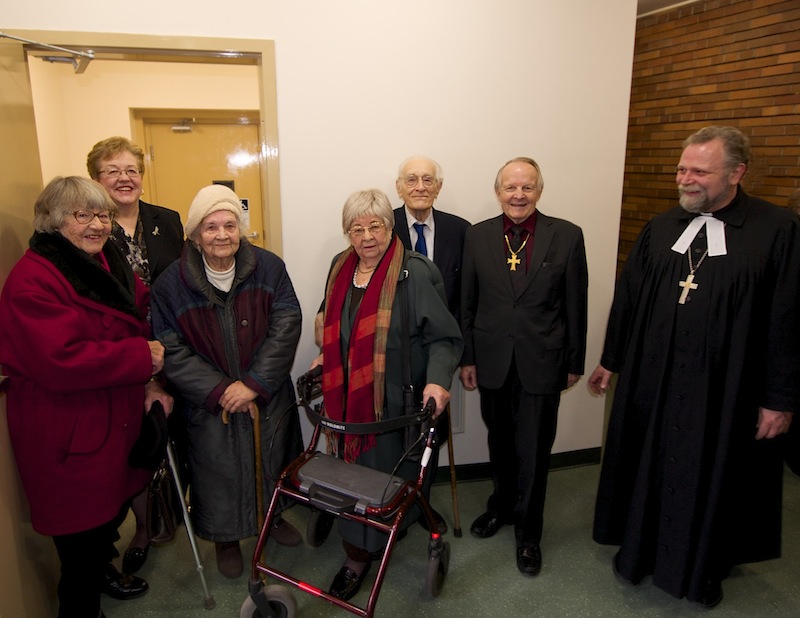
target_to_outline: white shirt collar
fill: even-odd
[[[404,205],[404,209],[405,211],[408,228],[409,230],[413,230],[413,224],[418,222],[423,223],[427,226],[429,230],[433,231],[434,227],[433,208],[429,210],[427,218],[423,221],[418,221],[414,215],[414,211],[410,210],[407,205]]]
[[[713,257],[727,254],[725,231],[725,223],[719,219],[715,218],[712,213],[701,213],[700,215],[691,220],[687,227],[672,247],[671,249],[676,252],[682,254],[688,250],[692,242],[701,229],[705,227],[707,232],[708,250],[708,255]]]

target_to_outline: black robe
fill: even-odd
[[[726,223],[727,256],[707,256],[695,273],[696,287],[685,304],[677,303],[689,269],[687,255],[670,250],[693,216],[677,206],[646,224],[625,266],[615,293],[601,365],[619,375],[608,431],[595,515],[594,538],[597,542],[621,545],[618,567],[622,577],[635,582],[652,573],[654,584],[675,596],[698,600],[706,581],[725,578],[733,565],[779,557],[781,536],[782,456],[779,440],[755,440],[758,408],[795,412],[800,400],[798,305],[800,285],[800,220],[790,212],[739,191],[730,206],[714,214]],[[691,250],[697,264],[706,240],[699,236]]]

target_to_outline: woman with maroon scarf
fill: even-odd
[[[441,274],[431,261],[417,253],[405,251],[401,242],[393,235],[394,213],[384,192],[375,189],[352,193],[343,207],[343,229],[351,245],[335,258],[326,287],[322,353],[311,366],[323,365],[323,391],[326,413],[333,420],[352,422],[372,422],[403,415],[402,314],[399,303],[406,298],[413,387],[423,401],[434,398],[438,416],[448,403],[451,380],[461,356],[463,342],[458,325],[447,308]],[[330,593],[347,601],[355,595],[368,571],[373,555],[385,546],[386,536],[361,524],[340,520],[339,525],[347,558],[331,584]],[[330,445],[342,459],[390,473],[403,456],[403,430],[376,435],[349,435],[339,444]],[[394,473],[404,478],[415,479],[418,471],[418,463],[405,462]],[[406,285],[406,295],[402,293],[400,285]]]

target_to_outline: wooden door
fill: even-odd
[[[143,117],[144,145],[147,160],[144,181],[144,200],[179,211],[183,222],[187,220],[189,206],[199,189],[210,184],[225,184],[231,187],[242,200],[248,237],[252,243],[264,248],[263,204],[260,167],[261,163],[259,142],[257,112],[251,112],[246,116],[236,112],[220,112],[214,118],[204,111],[204,117],[189,111],[170,111],[180,117],[177,121],[167,121],[163,118]]]

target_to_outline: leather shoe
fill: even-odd
[[[303,539],[299,531],[291,524],[281,517],[276,517],[273,522],[269,537],[273,539],[280,545],[289,547],[293,547],[301,544]]]
[[[219,542],[215,543],[216,558],[218,569],[223,576],[229,579],[236,579],[243,573],[243,559],[240,548],[239,541],[232,542]]]
[[[472,535],[481,538],[488,538],[496,534],[496,533],[504,524],[499,515],[491,511],[487,511],[487,512],[478,517],[473,523],[470,530]]]
[[[126,574],[132,574],[140,570],[144,564],[147,558],[150,546],[144,548],[132,547],[127,550],[124,554],[122,562],[122,572]]]
[[[437,525],[439,535],[443,535],[447,533],[448,527],[442,515],[437,511],[431,507],[432,512]],[[422,528],[429,532],[430,532],[427,519],[423,511],[418,519],[418,522]]]
[[[329,594],[346,601],[352,598],[358,591],[369,570],[371,562],[368,562],[360,575],[348,567],[343,566],[335,576],[329,590]]]
[[[146,593],[149,587],[146,581],[130,574],[124,575],[120,573],[113,565],[109,564],[104,575],[101,592],[117,600],[127,600],[136,598]]]
[[[532,547],[524,547],[518,546],[516,559],[518,568],[521,573],[531,576],[537,575],[541,569],[542,557],[540,547],[537,545]]]

